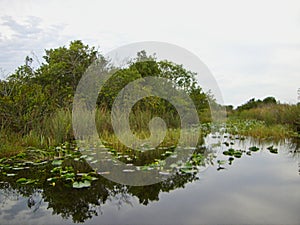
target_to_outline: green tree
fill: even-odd
[[[273,97],[267,97],[263,99],[262,102],[264,104],[277,104],[277,102],[275,98]]]
[[[0,106],[1,104],[0,113],[0,120],[2,128],[5,128],[15,132],[25,133],[32,129],[35,124],[40,122],[46,114],[48,106],[47,97],[43,91],[41,86],[37,84],[33,84],[23,83],[15,81],[9,80],[11,81],[2,81],[1,85]]]
[[[94,47],[89,47],[88,45],[84,45],[81,41],[78,40],[71,42],[68,48],[64,46],[55,49],[45,50],[46,55],[43,57],[45,61],[40,68],[36,71],[35,78],[35,82],[41,85],[52,97],[52,99],[58,107],[68,106],[72,103],[72,98],[74,94],[79,81],[84,73],[91,63],[99,57],[101,57],[95,49]]]
[[[107,82],[102,89],[99,95],[98,102],[98,107],[110,110],[114,101],[121,89],[134,80],[150,76],[166,78],[171,83],[174,88],[187,93],[193,101],[200,116],[205,110],[206,114],[209,108],[208,97],[197,83],[195,77],[196,73],[187,70],[182,66],[169,61],[159,61],[153,56],[147,56],[145,51],[137,52],[137,58],[130,62],[128,68],[118,70]],[[133,109],[134,112],[145,111],[151,112],[152,116],[161,115],[170,115],[170,120],[179,120],[178,114],[174,107],[170,103],[163,99],[156,97],[149,97],[136,103]],[[124,96],[124,101],[126,100],[126,96]],[[163,86],[166,84],[159,84]],[[182,104],[188,104],[183,102]],[[175,124],[179,124],[176,121]]]

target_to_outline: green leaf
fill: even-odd
[[[23,183],[27,182],[27,178],[20,178],[15,182],[19,183]]]
[[[228,147],[229,145],[229,143],[228,142],[224,142],[222,143]]]
[[[16,174],[6,174],[7,178],[8,177],[16,176]]]
[[[228,161],[224,160],[217,160],[217,163],[220,165],[222,165],[226,163]]]
[[[63,160],[53,160],[52,163],[52,165],[56,166],[60,166],[63,162]]]
[[[86,188],[90,187],[91,186],[91,182],[86,180],[83,182],[77,182],[77,181],[73,183],[72,187],[77,189]]]
[[[271,148],[273,149],[269,149],[270,153],[277,154],[278,154],[278,149],[276,148]]]
[[[52,178],[48,178],[47,181],[49,182],[53,182],[57,181],[58,178],[56,177],[50,177]]]
[[[22,167],[15,167],[11,169],[15,170],[24,170],[26,168]]]
[[[36,183],[38,180],[33,179],[21,178],[16,181],[16,182],[22,184],[26,184],[24,185],[29,184]]]
[[[242,152],[241,151],[237,151],[234,153],[234,157],[239,158],[241,158],[242,154]]]
[[[254,146],[253,146],[248,149],[251,151],[258,151],[260,149],[258,147]]]
[[[75,176],[75,174],[73,173],[67,173],[61,176],[63,177],[61,178],[65,178],[66,180],[70,180],[74,178]]]
[[[180,171],[186,173],[195,173],[199,171],[196,169],[182,168],[181,167]]]
[[[231,156],[233,154],[228,151],[224,151],[223,154],[227,156]]]

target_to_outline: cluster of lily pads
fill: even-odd
[[[252,146],[247,149],[249,150],[236,150],[232,148],[226,149],[228,150],[223,151],[223,155],[228,156],[229,156],[228,160],[228,164],[231,165],[234,160],[234,158],[241,158],[243,154],[252,155],[252,152],[256,152],[261,149],[255,146]],[[268,147],[267,146],[267,151],[268,149],[270,153],[276,154],[278,153],[278,149],[276,147],[275,149],[273,145]],[[224,160],[217,160],[218,166],[219,164],[218,170],[225,169],[225,168],[220,165],[222,165],[226,163],[226,161]],[[225,145],[228,146],[233,143],[224,142]]]
[[[171,172],[183,173],[187,173],[194,174],[198,172],[199,167],[203,166],[207,163],[207,159],[204,155],[200,153],[194,152],[189,159],[185,162],[179,161],[170,165],[170,169],[166,170],[164,168],[165,164],[166,166],[166,161],[164,160],[156,159],[155,162],[147,165],[142,166],[140,169],[143,170],[150,170],[155,169],[162,170],[158,173],[163,174],[167,174]],[[166,152],[162,154],[165,156],[176,157],[175,153],[171,151],[166,151]]]
[[[62,183],[66,186],[77,188],[83,188],[91,186],[91,182],[98,179],[96,172],[83,173],[76,171],[72,166],[62,165],[66,159],[70,159],[76,161],[80,161],[84,163],[85,157],[72,145],[68,143],[65,143],[61,145],[56,147],[52,150],[47,151],[38,149],[29,149],[25,152],[20,153],[15,156],[8,158],[0,158],[0,172],[2,176],[11,177],[16,177],[16,183],[20,185],[35,185],[39,183],[43,183],[45,178],[44,176],[40,176],[36,180],[32,174],[21,173],[22,171],[31,169],[38,165],[38,172],[46,172],[48,177],[46,178],[50,185],[55,186],[58,182]],[[48,174],[52,174],[50,178]],[[44,170],[48,170],[47,172]]]
[[[91,182],[98,179],[97,175],[94,171],[87,173],[79,173],[75,171],[73,167],[69,166],[63,166],[63,160],[55,160],[51,162],[54,167],[51,171],[50,171],[53,176],[47,179],[47,180],[51,185],[55,186],[57,182],[62,182],[67,186],[71,186],[74,188],[84,188],[89,187],[91,186]]]

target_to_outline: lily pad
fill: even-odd
[[[87,180],[82,181],[84,182],[77,182],[77,181],[73,183],[72,187],[77,189],[86,188],[90,187],[91,186],[91,182]]]
[[[22,167],[15,167],[11,169],[15,170],[24,170],[26,168]]]
[[[27,178],[20,178],[15,182],[18,183],[25,183],[27,180]]]
[[[220,165],[222,165],[226,163],[226,161],[224,160],[217,160],[217,163]]]
[[[15,176],[17,175],[12,173],[10,174],[6,174],[7,177],[10,177]]]
[[[274,146],[271,146],[267,148],[270,152],[270,153],[277,154],[278,153],[278,149],[273,147]]]
[[[224,142],[222,143],[228,147],[229,145],[229,143],[228,142]]]
[[[53,166],[60,166],[63,162],[63,160],[53,160],[52,163]]]
[[[259,148],[255,146],[253,146],[249,148],[250,151],[254,151],[255,152],[259,150]]]
[[[125,169],[121,171],[124,171],[122,172],[128,173],[135,172],[135,170],[131,169]]]
[[[20,184],[26,184],[24,185],[29,184],[36,183],[38,180],[23,178],[19,178],[16,182]]]
[[[234,157],[239,158],[241,158],[242,154],[242,152],[240,151],[235,151],[234,153]]]
[[[195,173],[199,171],[196,169],[185,168],[181,168],[180,171],[184,173]]]

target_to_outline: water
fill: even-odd
[[[223,144],[224,139],[213,138],[209,136],[206,140],[207,149],[214,152],[214,164],[200,169],[198,173],[179,174],[164,182],[144,187],[134,187],[119,185],[102,178],[93,182],[90,188],[77,190],[60,185],[53,186],[46,182],[42,185],[17,185],[14,177],[1,177],[0,192],[0,224],[70,224],[74,223],[97,224],[300,224],[300,198],[299,153],[294,145],[287,143],[257,143],[249,139],[243,141],[233,140],[234,144],[228,147]],[[245,149],[255,145],[261,149],[249,155],[243,154],[241,158],[235,158],[229,166],[228,157],[221,153],[228,148]],[[24,177],[26,173],[37,174],[36,170],[44,170],[46,174],[50,165],[45,165],[41,167],[28,170],[20,171]],[[278,148],[278,154],[271,153],[266,148],[271,145]],[[217,160],[225,160],[222,165],[218,165]]]

